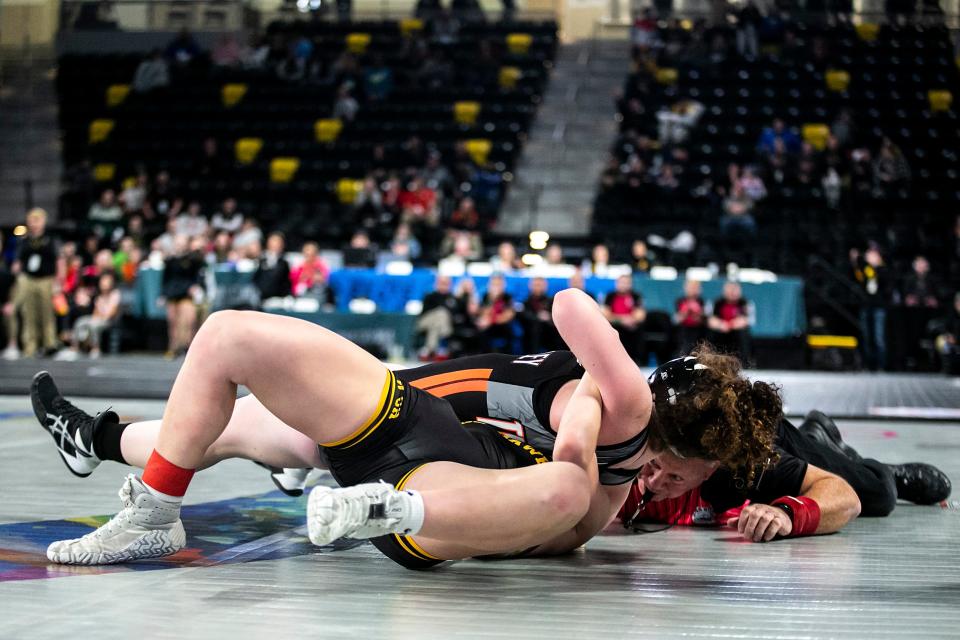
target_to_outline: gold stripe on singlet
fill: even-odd
[[[354,446],[374,432],[388,415],[393,404],[397,385],[393,371],[387,370],[385,380],[376,409],[368,420],[354,432],[348,436],[336,441],[325,443],[320,443],[321,446],[331,448],[348,448]]]

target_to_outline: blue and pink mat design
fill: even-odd
[[[52,541],[80,537],[107,521],[112,515],[108,515],[0,525],[0,582],[42,579],[136,571],[146,571],[250,562],[329,552],[358,546],[365,541],[342,540],[325,547],[311,545],[306,535],[306,497],[292,499],[275,490],[269,493],[183,507],[182,518],[188,535],[186,548],[167,558],[116,565],[93,567],[59,565],[48,562],[45,549]]]

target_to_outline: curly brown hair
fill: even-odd
[[[683,457],[695,457],[718,461],[742,477],[749,487],[758,471],[776,462],[777,458],[773,446],[778,424],[783,417],[782,400],[777,386],[760,381],[752,382],[743,377],[741,363],[736,357],[717,353],[708,345],[698,345],[691,354],[707,369],[698,369],[695,382],[689,391],[678,396],[674,403],[657,401],[651,421],[650,442],[655,451],[671,451]]]

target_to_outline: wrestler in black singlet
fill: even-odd
[[[383,480],[400,489],[419,468],[430,462],[448,461],[485,469],[511,469],[549,462],[549,456],[517,438],[475,422],[461,422],[447,402],[404,383],[392,373],[388,373],[377,409],[372,417],[352,435],[340,441],[321,444],[320,450],[333,476],[342,487]],[[412,538],[398,535],[376,537],[370,541],[385,555],[405,567],[417,569],[430,567],[444,561],[432,556],[416,545]]]
[[[471,356],[395,372],[399,379],[448,401],[459,419],[485,423],[497,430],[514,436],[552,457],[557,434],[550,424],[550,410],[554,399],[564,383],[582,378],[585,371],[570,351],[553,351],[540,354],[517,356],[501,354]],[[597,448],[597,454],[601,485],[616,485],[628,483],[636,477],[640,469],[617,469],[612,467],[636,455],[646,446],[647,434],[645,430],[627,442]]]

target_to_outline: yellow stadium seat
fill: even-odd
[[[344,125],[340,119],[328,118],[330,119],[318,119],[315,123],[314,127],[316,140],[321,143],[331,143],[336,141]]]
[[[676,68],[658,68],[655,75],[655,78],[658,83],[665,85],[671,85],[676,84],[678,76]]]
[[[492,148],[492,142],[488,139],[470,139],[465,142],[465,146],[467,151],[475,163],[481,166],[485,164]]]
[[[532,43],[532,35],[525,33],[511,33],[506,36],[506,41],[509,52],[515,55],[525,55],[529,50]]]
[[[106,105],[109,107],[114,107],[123,103],[127,97],[130,91],[130,84],[115,84],[109,86],[106,91]]]
[[[875,23],[860,23],[862,24],[857,24],[855,28],[859,38],[864,41],[869,42],[875,41],[879,32],[880,25]]]
[[[504,89],[510,90],[515,88],[519,79],[522,77],[522,72],[519,68],[511,66],[505,66],[500,68],[499,75],[499,86]]]
[[[343,178],[337,181],[336,189],[339,201],[343,204],[353,204],[362,189],[363,181],[349,178]]]
[[[298,170],[300,165],[300,160],[295,157],[277,157],[272,160],[270,164],[270,180],[274,183],[288,183],[292,181]]]
[[[112,163],[99,163],[94,166],[93,173],[95,181],[100,182],[108,182],[113,180],[116,172],[116,166]]]
[[[423,20],[416,18],[407,18],[400,21],[400,29],[403,36],[407,37],[423,31],[424,25]]]
[[[475,124],[481,109],[480,103],[473,101],[459,101],[454,104],[454,118],[457,123],[467,125],[471,125]]]
[[[89,134],[88,138],[90,144],[95,144],[103,141],[107,139],[114,127],[115,123],[113,119],[98,119],[91,122],[89,126]]]
[[[242,100],[248,90],[248,86],[243,83],[229,83],[222,86],[222,102],[225,107],[229,108],[234,106]]]
[[[818,335],[807,335],[807,345],[812,348],[831,348],[854,349],[858,348],[858,341],[856,337],[852,336]]]
[[[932,90],[927,92],[931,110],[936,112],[939,111],[949,111],[952,103],[952,93],[947,90]]]
[[[346,45],[349,52],[360,55],[365,53],[371,41],[371,36],[369,33],[361,32],[347,34],[346,41]]]
[[[829,89],[836,92],[843,92],[847,90],[850,80],[850,76],[848,72],[844,70],[839,70],[833,69],[827,71],[825,77],[826,84]]]
[[[825,124],[819,123],[809,123],[802,126],[802,136],[804,140],[809,143],[817,150],[823,150],[826,146],[827,141],[830,135],[829,127]]]
[[[263,145],[263,140],[259,138],[241,138],[236,141],[235,146],[235,157],[238,163],[243,164],[250,164],[255,160]]]

